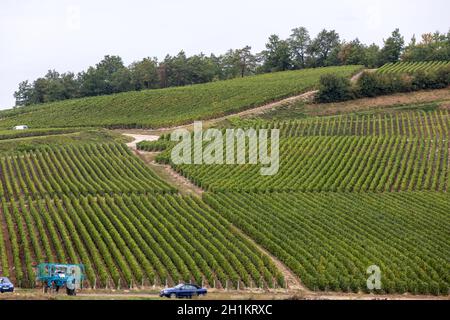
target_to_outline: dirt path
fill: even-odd
[[[314,97],[318,90],[310,91],[305,93],[287,98],[274,102],[258,107],[242,111],[237,113],[222,117],[210,120],[209,121],[216,123],[231,117],[245,117],[245,116],[261,114],[268,110],[272,109],[299,101],[310,102]]]
[[[186,178],[178,173],[169,165],[165,165],[156,163],[155,158],[159,152],[148,152],[137,150],[136,144],[142,141],[154,141],[158,139],[158,136],[133,134],[125,134],[125,135],[136,139],[132,142],[128,143],[127,146],[132,149],[135,154],[139,157],[158,175],[165,181],[177,188],[182,194],[195,195],[201,196],[205,191],[198,187]],[[273,255],[263,248],[252,239],[245,234],[238,228],[232,225],[234,231],[252,243],[262,252],[271,258],[273,262],[283,275],[285,279],[287,288],[304,292],[308,292],[307,288],[303,286],[300,280],[292,271]]]
[[[158,164],[155,159],[159,152],[147,152],[135,149],[132,151],[140,158],[162,179],[167,182],[174,187],[177,188],[180,193],[184,195],[194,195],[201,196],[204,191],[200,188],[195,185],[186,178],[178,173],[169,165]]]
[[[376,71],[378,69],[365,69],[361,71],[356,74],[352,77],[351,77],[350,81],[353,83],[355,83],[361,76],[364,72],[368,72],[371,73]]]
[[[315,94],[319,91],[316,90],[312,91],[308,91],[308,92],[286,98],[276,101],[257,107],[234,113],[216,118],[211,119],[203,120],[203,129],[208,128],[220,122],[228,119],[234,117],[244,117],[252,115],[256,115],[264,113],[266,111],[299,101],[311,102]],[[137,138],[143,136],[141,137],[146,137],[159,136],[177,129],[188,129],[188,130],[192,128],[192,124],[191,124],[156,129],[121,129],[115,131],[124,135]]]
[[[298,291],[302,293],[313,293],[304,286],[301,282],[300,278],[291,271],[286,265],[264,248],[262,247],[240,229],[233,225],[231,225],[233,230],[240,235],[253,244],[258,250],[262,252],[270,258],[280,272],[282,273],[285,280],[287,290],[293,290]]]
[[[127,143],[127,146],[132,149],[135,150],[137,150],[137,144],[143,141],[155,141],[159,139],[159,136],[155,135],[149,135],[137,134],[127,133],[123,133],[123,135],[129,137],[134,138],[134,141]]]
[[[450,297],[446,296],[415,295],[405,294],[380,295],[360,293],[313,292],[307,293],[295,290],[285,290],[275,289],[265,290],[257,289],[235,290],[209,289],[207,295],[203,297],[195,297],[194,300],[284,300],[288,299],[299,300],[449,300]],[[2,300],[143,300],[158,300],[162,299],[168,301],[169,299],[159,297],[158,290],[154,289],[150,291],[146,290],[138,291],[84,290],[80,292],[74,297],[69,297],[62,292],[58,294],[43,294],[41,289],[18,289],[13,293],[6,293],[2,295]]]
[[[248,109],[235,113],[211,119],[203,120],[203,128],[208,128],[220,122],[228,119],[232,117],[245,117],[262,114],[267,111],[300,101],[307,102],[313,102],[314,96],[317,94],[318,90],[312,90],[304,93],[279,100],[257,107]],[[158,136],[177,129],[190,129],[193,125],[191,124],[155,129],[141,129],[117,130],[117,131],[127,136],[134,137],[153,135]],[[356,82],[365,71],[372,72],[376,71],[376,69],[364,69],[353,76],[350,80],[352,82]]]

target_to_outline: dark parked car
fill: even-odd
[[[181,297],[191,298],[194,296],[199,296],[206,295],[207,293],[207,289],[193,284],[180,284],[172,288],[168,288],[161,290],[160,295],[162,297],[175,298],[183,298]]]
[[[9,292],[13,292],[14,290],[14,286],[8,278],[4,277],[0,277],[0,293]]]

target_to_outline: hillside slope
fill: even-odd
[[[25,123],[34,128],[51,127],[98,126],[118,128],[155,128],[187,123],[193,121],[224,115],[261,105],[265,103],[304,92],[317,86],[322,75],[329,73],[338,73],[345,76],[352,76],[361,66],[344,66],[281,72],[191,86],[117,94],[113,95],[70,100],[26,107],[0,112],[0,127],[10,127],[20,123]]]

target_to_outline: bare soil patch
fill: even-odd
[[[155,160],[155,158],[158,154],[158,152],[146,152],[138,150],[134,150],[134,153],[144,161],[160,178],[174,187],[177,188],[180,193],[186,195],[194,195],[201,196],[203,193],[205,191],[195,185],[186,178],[177,172],[169,165],[158,164]]]
[[[194,300],[450,300],[450,296],[411,295],[412,294],[392,295],[383,295],[356,293],[311,292],[307,293],[295,290],[273,289],[266,290],[258,289],[247,289],[238,291],[234,290],[209,289],[207,295],[203,297],[195,297]],[[67,296],[63,290],[57,294],[46,294],[42,293],[42,289],[18,289],[13,293],[4,293],[1,300],[152,300],[169,299],[159,297],[158,290],[89,290],[91,289],[83,290],[73,297]]]
[[[287,290],[293,290],[298,291],[302,293],[310,293],[311,291],[304,286],[301,282],[300,278],[289,269],[286,265],[264,248],[262,247],[251,238],[238,228],[236,226],[232,225],[233,230],[237,232],[240,235],[245,238],[249,241],[262,252],[270,258],[280,272],[282,273],[285,280]]]

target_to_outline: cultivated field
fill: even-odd
[[[231,167],[227,164],[219,165],[173,165],[174,169],[191,180],[197,185],[207,190],[214,191],[250,191],[263,193],[278,191],[343,191],[347,192],[384,191],[410,191],[423,190],[446,191],[449,185],[448,156],[449,144],[448,140],[439,139],[435,140],[394,136],[348,136],[332,137],[313,136],[284,139],[280,141],[280,168],[278,174],[271,176],[263,176],[259,174],[261,165],[236,165]],[[169,161],[169,151],[161,160]]]
[[[371,292],[393,298],[395,294],[448,295],[450,288],[450,214],[450,162],[449,151],[450,115],[447,107],[448,91],[428,92],[425,101],[410,105],[413,93],[399,102],[392,97],[358,100],[340,104],[315,104],[293,101],[287,106],[262,104],[316,88],[320,75],[331,72],[350,76],[360,68],[353,66],[276,73],[188,87],[127,93],[116,95],[67,101],[0,112],[0,126],[6,128],[16,124],[26,124],[35,129],[21,132],[7,130],[0,132],[0,275],[9,276],[19,288],[36,288],[34,265],[43,262],[82,263],[86,266],[86,285],[95,299],[95,287],[113,295],[122,295],[123,291],[112,293],[107,290],[153,290],[150,295],[136,293],[135,298],[153,298],[158,288],[183,282],[195,282],[216,290],[219,297],[228,288],[245,298],[253,290],[270,290],[274,297],[352,297],[367,294],[367,267],[378,265],[382,272],[382,288]],[[231,128],[280,129],[280,170],[275,176],[260,176],[261,165],[173,165],[170,160],[171,143],[166,135],[154,142],[139,142],[137,151],[128,137],[118,133],[137,133],[131,130],[111,131],[99,127],[130,128],[172,126],[218,116],[221,129]],[[259,105],[266,112],[225,119],[220,116],[251,108]],[[289,107],[302,109],[300,117]],[[140,129],[139,134],[152,134]]]
[[[450,285],[449,261],[450,245],[447,239],[450,226],[450,198],[448,193],[415,192],[401,193],[281,193],[263,194],[241,193],[225,193],[209,194],[205,196],[206,202],[243,230],[282,261],[301,278],[303,283],[311,290],[353,292],[367,291],[367,268],[375,264],[383,271],[383,285],[379,293],[448,294]]]
[[[24,107],[0,112],[0,127],[5,128],[24,123],[33,128],[94,126],[98,126],[118,128],[156,128],[188,123],[192,121],[210,118],[232,113],[264,104],[269,102],[298,94],[317,87],[321,75],[331,73],[350,76],[362,68],[359,66],[346,66],[342,67],[331,67],[274,73],[197,85],[157,90],[149,90],[97,97],[62,101],[49,104]]]
[[[233,119],[232,124],[237,127],[244,128],[253,128],[258,129],[262,128],[275,129],[280,129],[280,136],[285,137],[318,136],[339,136],[346,135],[363,136],[370,135],[385,136],[396,135],[414,137],[430,138],[439,136],[444,138],[448,136],[450,131],[450,115],[449,110],[441,109],[436,110],[412,112],[390,112],[374,114],[370,113],[364,114],[343,114],[338,116],[326,117],[310,117],[306,119],[298,120],[270,121],[259,119]],[[165,143],[160,140],[159,145]]]
[[[413,73],[419,71],[434,71],[450,66],[450,61],[430,61],[428,62],[405,62],[389,63],[383,66],[377,70],[378,73],[385,74],[404,74]]]
[[[4,198],[0,217],[4,227],[0,232],[0,252],[3,275],[11,276],[20,287],[35,287],[33,264],[47,261],[57,261],[61,263],[82,263],[86,266],[87,286],[101,288],[129,288],[134,286],[173,285],[183,281],[191,281],[217,288],[237,288],[266,286],[271,287],[284,285],[283,277],[268,257],[264,255],[251,243],[230,227],[230,223],[196,197],[184,197],[176,195],[129,195],[118,194],[99,197],[87,196],[76,196],[72,194],[59,197],[46,196],[38,199],[24,198],[7,202]],[[6,246],[4,239],[9,239]]]

